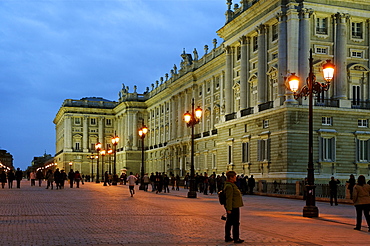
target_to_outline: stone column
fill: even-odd
[[[132,129],[133,139],[133,150],[137,150],[138,148],[138,119],[137,115],[138,113],[139,112],[135,111],[133,113],[133,124],[131,125]]]
[[[233,100],[232,91],[233,82],[232,59],[232,48],[229,46],[228,45],[225,49],[226,53],[226,59],[225,78],[225,96],[224,94],[225,102],[225,113],[226,115],[232,113],[232,98]]]
[[[104,117],[99,117],[98,120],[98,134],[99,138],[98,138],[100,143],[102,144],[102,149],[105,149],[104,132]]]
[[[245,36],[240,37],[241,51],[241,60],[240,81],[240,111],[249,107],[249,103],[250,93],[248,81],[249,65],[249,55],[248,51],[249,45],[249,40],[250,39]]]
[[[288,71],[298,73],[298,68],[299,62],[298,58],[299,42],[299,22],[298,13],[296,9],[295,10],[294,5],[291,5],[289,10],[288,8],[287,13],[287,69]]]
[[[89,116],[85,115],[83,117],[83,141],[82,146],[83,144],[82,148],[83,146],[83,152],[89,152],[89,148],[90,148],[88,140],[89,140],[88,136],[89,132],[88,125],[88,117]]]
[[[266,66],[267,66],[266,59],[266,44],[265,46],[266,40],[266,26],[264,25],[260,25],[257,27],[258,35],[258,75],[257,73],[258,79],[257,93],[258,99],[258,104],[266,103],[267,99],[267,93],[268,89],[267,86],[266,71],[267,73]]]
[[[172,140],[176,139],[176,124],[177,120],[176,107],[176,99],[174,95],[171,99],[171,125],[170,123],[171,131],[171,138]]]
[[[300,36],[300,43],[299,64],[299,68],[298,75],[301,79],[301,83],[305,83],[305,79],[308,77],[309,69],[309,62],[308,57],[309,59],[310,42],[310,38],[308,37],[311,37],[310,30],[310,17],[312,13],[310,10],[306,9],[302,9],[301,12],[301,17]]]
[[[182,132],[182,128],[183,124],[185,124],[182,119],[184,113],[182,107],[182,96],[179,92],[177,99],[177,107],[178,105],[177,114],[178,112],[177,117],[178,121],[177,130],[177,135],[178,137],[182,137],[183,136]]]
[[[287,17],[284,13],[280,12],[277,16],[278,22],[279,20],[278,47],[278,75],[279,73],[278,80],[278,94],[279,100],[278,98],[278,102],[281,106],[284,101],[285,94],[286,92],[284,76],[288,75],[287,74],[287,23],[286,21]]]
[[[68,152],[71,151],[72,151],[72,118],[70,115],[66,115],[65,117],[64,126],[64,150]]]
[[[335,56],[336,74],[334,86],[335,90],[335,94],[334,97],[338,99],[348,99],[347,88],[347,59],[346,61],[347,55],[347,19],[350,17],[346,14],[337,13],[336,16],[336,22],[337,26],[336,31],[336,35],[334,44],[336,44],[335,49]]]

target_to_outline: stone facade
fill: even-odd
[[[80,155],[80,170],[90,172],[87,156],[91,151],[90,146],[97,141],[108,144],[115,131],[121,139],[117,147],[117,170],[140,172],[141,158],[141,141],[137,133],[143,121],[148,127],[149,132],[145,139],[145,172],[157,171],[185,175],[190,170],[190,131],[182,119],[185,112],[190,111],[192,98],[203,110],[203,117],[195,129],[195,172],[219,173],[231,170],[268,181],[292,182],[306,178],[308,157],[308,108],[306,99],[295,100],[291,93],[285,89],[285,76],[293,72],[305,79],[309,72],[308,51],[313,49],[314,71],[318,81],[324,81],[321,74],[324,62],[330,58],[336,65],[336,74],[330,90],[314,98],[314,147],[315,177],[318,182],[327,182],[332,175],[345,180],[351,174],[362,174],[369,178],[370,170],[370,134],[369,125],[370,111],[369,94],[370,3],[364,0],[354,1],[290,1],[264,0],[254,1],[242,0],[239,5],[227,0],[226,24],[216,32],[223,41],[219,46],[214,39],[212,48],[205,46],[203,55],[200,59],[195,49],[192,56],[184,51],[179,70],[175,65],[169,74],[152,84],[143,94],[138,94],[135,86],[133,92],[123,85],[117,102],[110,102],[110,108],[69,104],[78,101],[66,100],[55,118],[57,133],[57,158],[66,163]],[[96,118],[97,126],[91,126],[87,123],[90,117]],[[73,148],[77,139],[81,139],[79,153]],[[75,126],[73,120],[77,113],[81,123]],[[111,125],[104,124],[107,119],[111,119]]]

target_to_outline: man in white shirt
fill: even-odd
[[[137,179],[133,174],[131,171],[130,174],[127,179],[129,186],[129,190],[132,198],[134,193],[135,195],[135,189],[134,191],[135,183],[137,180]]]

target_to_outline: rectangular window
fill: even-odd
[[[237,60],[240,60],[241,58],[241,48],[239,45],[237,48]]]
[[[81,150],[80,149],[80,144],[81,143],[77,142],[75,144],[75,151]]]
[[[363,37],[362,22],[352,22],[352,38],[358,39],[362,39]]]
[[[358,127],[360,127],[367,128],[368,126],[368,119],[359,119],[358,122]]]
[[[112,125],[112,123],[111,119],[106,119],[106,125],[108,126]]]
[[[257,51],[258,49],[258,36],[254,36],[253,39],[253,51]]]
[[[369,151],[370,153],[369,144],[369,140],[362,140],[356,139],[356,161],[359,162],[369,162]]]
[[[320,161],[331,162],[335,161],[335,143],[336,145],[335,139],[334,137],[330,138],[326,138],[320,137],[319,142],[319,149],[320,147],[319,156]]]
[[[278,39],[278,26],[279,25],[275,24],[273,25],[272,26],[272,41],[274,41]]]
[[[333,122],[332,117],[322,117],[322,125],[331,126],[332,126]]]
[[[316,21],[316,34],[322,34],[327,35],[328,33],[327,22],[327,18],[317,18]]]
[[[75,120],[74,121],[75,125],[80,125],[81,123],[80,118],[78,117],[73,119]]]
[[[232,146],[228,146],[228,164],[232,164]]]
[[[359,51],[352,51],[351,53],[351,57],[358,58],[363,58],[363,52]]]
[[[249,142],[244,142],[246,143],[242,143],[242,162],[244,163],[248,163],[249,161]]]
[[[263,120],[263,128],[268,128],[269,126],[269,120]]]
[[[357,86],[352,86],[352,105],[357,106],[361,105],[360,104],[361,97],[360,94],[361,96],[360,92],[361,94],[360,88],[361,90],[360,86],[355,85]]]
[[[95,118],[91,118],[90,121],[91,126],[92,125],[96,125],[96,119]]]
[[[316,47],[316,54],[328,54],[328,49],[326,48],[320,47]]]
[[[270,139],[265,139],[261,140],[258,140],[258,152],[257,161],[270,161],[270,147],[271,143]]]

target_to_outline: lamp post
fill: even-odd
[[[294,98],[297,99],[301,97],[309,97],[309,136],[308,151],[309,151],[307,175],[307,180],[308,184],[306,186],[307,194],[306,201],[306,205],[303,209],[303,217],[318,217],[319,211],[315,204],[315,195],[314,174],[313,151],[313,94],[318,94],[329,89],[331,80],[332,80],[334,73],[334,65],[328,59],[326,64],[324,64],[323,69],[323,76],[326,82],[327,83],[321,83],[316,81],[316,77],[313,72],[313,66],[312,49],[310,49],[309,66],[309,74],[306,80],[308,82],[299,89],[299,78],[293,73],[287,78],[286,85],[287,89],[294,93]]]
[[[91,168],[92,166],[91,171],[91,181],[92,183],[94,179],[93,172],[93,161],[95,158],[96,160],[98,156],[97,156],[92,153],[90,153],[92,154],[86,157],[91,160]]]
[[[95,144],[95,148],[97,152],[97,170],[96,179],[96,183],[100,183],[99,176],[99,153],[101,149],[101,143],[99,142]]]
[[[119,141],[119,137],[116,135],[116,131],[115,133],[115,135],[112,139],[112,143],[114,146],[114,154],[113,171],[113,180],[112,185],[117,185],[117,181],[116,166],[116,159],[117,145]]]
[[[144,177],[145,173],[144,172],[144,140],[146,135],[148,131],[148,128],[144,125],[144,121],[142,122],[142,126],[139,130],[138,133],[142,141],[142,145],[141,150],[142,148],[142,153],[141,160],[142,158],[141,171],[141,180],[139,190],[145,190],[144,183]]]
[[[111,175],[111,155],[113,152],[112,148],[111,150],[110,148],[107,152],[107,153],[109,156],[108,169],[108,171]]]
[[[105,150],[101,150],[100,153],[100,154],[102,157],[102,165],[101,163],[102,168],[101,173],[101,177],[102,181],[104,180],[105,182],[104,178],[105,180],[104,173],[104,156],[106,155],[106,151]]]
[[[199,123],[200,119],[202,115],[202,110],[198,105],[197,109],[194,109],[194,97],[192,100],[192,107],[191,112],[190,114],[188,110],[184,115],[184,120],[187,124],[188,127],[191,127],[191,171],[189,179],[189,183],[190,185],[189,187],[188,198],[195,198],[197,197],[195,183],[194,159],[194,126]]]

